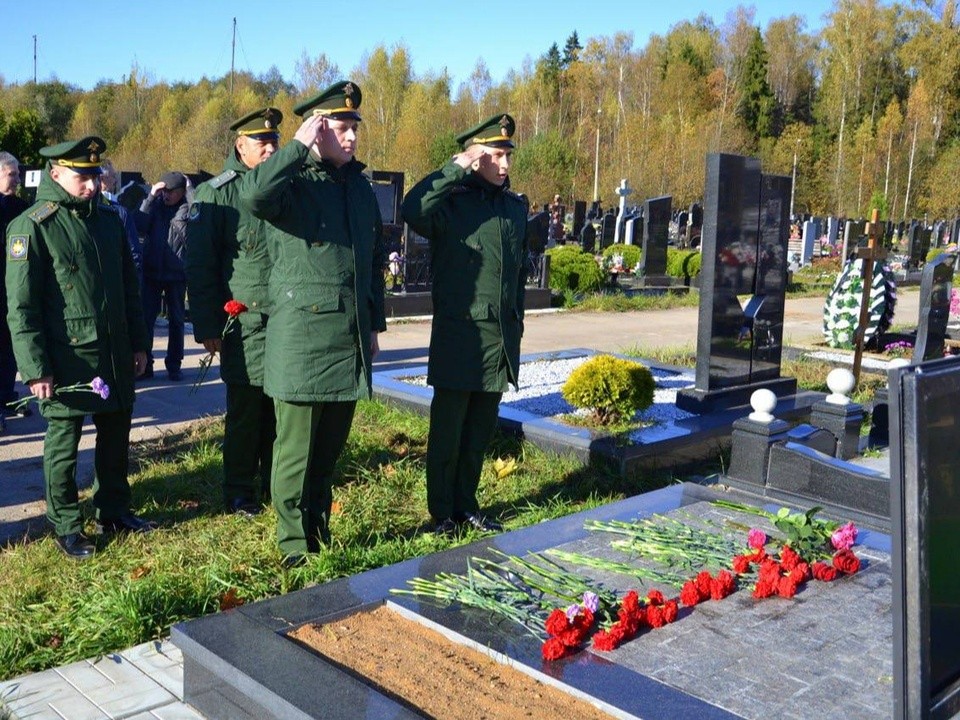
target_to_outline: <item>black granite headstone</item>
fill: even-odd
[[[584,223],[579,236],[579,240],[582,251],[593,253],[596,248],[596,240],[597,234],[596,229],[593,223],[588,221]]]
[[[949,242],[951,243],[960,244],[960,218],[955,218],[951,224],[950,237]]]
[[[687,242],[689,246],[695,247],[700,245],[703,228],[704,218],[704,208],[697,202],[691,204],[687,220],[688,229],[687,232]]]
[[[907,235],[907,241],[906,254],[909,259],[910,266],[916,268],[924,256],[920,252],[920,237],[921,227],[916,221],[912,221],[906,231]]]
[[[672,208],[672,196],[663,196],[646,200],[643,206],[643,227],[642,250],[640,264],[640,274],[647,276],[664,276],[666,272],[667,249],[669,238],[669,226]]]
[[[951,288],[954,269],[954,259],[949,254],[943,253],[924,265],[921,275],[920,308],[917,334],[913,357],[913,363],[943,357],[949,317]]]
[[[956,358],[944,358],[890,371],[891,427],[891,481],[894,675],[894,717],[899,720],[954,717],[960,709],[960,576],[955,565],[960,553],[960,472],[960,361]]]
[[[604,214],[601,222],[600,245],[600,251],[614,243],[615,234],[617,219],[612,210]]]
[[[695,388],[678,393],[677,404],[681,409],[699,412],[746,403],[753,391],[761,387],[769,387],[784,395],[796,393],[796,381],[779,376],[781,353],[789,228],[790,177],[762,176],[759,159],[725,154],[709,154],[707,158],[706,184],[701,254],[702,261]]]
[[[407,292],[425,292],[430,290],[432,285],[431,262],[431,256],[429,240],[415,232],[412,228],[406,226],[404,246],[404,262],[402,291]]]
[[[572,233],[574,238],[579,238],[586,219],[586,202],[581,200],[574,200],[573,223]]]
[[[536,254],[543,253],[547,246],[549,233],[550,216],[548,212],[538,212],[528,218],[528,228],[532,231],[532,235],[529,239],[529,252]]]

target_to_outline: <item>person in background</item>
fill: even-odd
[[[271,266],[266,240],[266,222],[252,215],[240,201],[240,181],[249,171],[272,156],[277,149],[282,112],[268,106],[245,115],[229,126],[237,135],[221,174],[199,185],[189,213],[186,270],[195,339],[210,353],[221,353],[221,377],[226,384],[226,408],[223,448],[223,486],[226,511],[249,517],[263,510],[262,500],[269,497],[273,442],[276,434],[273,401],[263,391],[268,286]],[[223,335],[227,320],[224,305],[234,299],[248,307]]]
[[[117,211],[124,225],[133,258],[138,271],[138,277],[142,285],[142,251],[141,244],[135,221],[128,210],[119,202],[117,192],[119,184],[119,177],[111,160],[103,160],[100,179],[101,195],[105,201]]]
[[[357,401],[372,396],[372,360],[379,350],[378,333],[386,330],[384,303],[384,243],[379,205],[361,164],[355,157],[362,95],[358,84],[342,80],[294,107],[295,114],[304,118],[292,141],[247,173],[241,181],[240,201],[254,216],[267,221],[267,239],[272,267],[269,286],[269,315],[264,365],[264,392],[274,399],[277,427],[271,474],[271,498],[278,517],[278,542],[285,567],[297,566],[328,541],[335,465],[348,439]]]
[[[166,309],[168,332],[167,352],[164,361],[170,381],[181,381],[183,376],[181,368],[184,355],[186,277],[183,260],[185,251],[187,214],[193,198],[193,188],[185,174],[173,171],[165,174],[151,188],[135,217],[138,232],[144,237],[143,250],[143,291],[144,315],[151,341],[147,368],[142,377],[147,380],[153,377],[153,360],[152,347],[156,321],[163,305]]]
[[[426,464],[428,508],[439,534],[454,534],[463,524],[484,531],[501,531],[500,523],[480,512],[477,495],[485,451],[496,429],[500,399],[508,384],[518,383],[520,344],[523,329],[526,265],[529,244],[528,203],[508,187],[515,121],[509,114],[497,115],[457,137],[462,150],[442,167],[417,183],[404,198],[401,210],[405,222],[430,241],[434,277],[432,291],[434,313],[429,352],[428,382],[433,388]]]
[[[102,202],[99,193],[100,158],[107,146],[100,137],[90,136],[39,150],[48,161],[37,191],[36,202],[9,224],[6,236],[6,291],[9,308],[8,318],[21,377],[39,403],[41,413],[47,421],[43,461],[48,521],[54,526],[58,547],[70,558],[81,559],[92,557],[96,548],[85,533],[76,480],[78,447],[85,415],[91,415],[96,429],[93,496],[98,531],[105,535],[120,532],[147,532],[157,526],[133,514],[128,479],[130,430],[135,376],[145,369],[148,338],[143,320],[138,281],[126,234],[116,210]],[[87,391],[73,389],[81,383],[90,387]]]
[[[20,397],[14,388],[16,379],[17,369],[9,327],[7,321],[7,307],[6,294],[0,285],[0,432],[4,432],[6,428],[5,414],[29,416],[31,411],[26,405],[17,410],[10,408],[8,404],[16,402]],[[0,152],[0,237],[4,236],[8,224],[28,207],[27,203],[16,194],[20,181],[19,163],[16,157],[7,152]],[[0,261],[0,282],[5,275],[6,254]]]

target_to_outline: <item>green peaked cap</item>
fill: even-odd
[[[350,81],[339,81],[318,94],[299,103],[294,108],[295,114],[302,117],[310,112],[338,120],[349,119],[362,120],[358,111],[363,97],[359,85]]]
[[[106,143],[102,138],[95,136],[88,136],[81,139],[66,141],[55,145],[42,148],[39,152],[41,156],[50,160],[51,164],[66,167],[78,173],[89,174],[101,174],[101,155],[106,149]]]
[[[502,147],[513,148],[514,144],[511,139],[515,131],[515,120],[508,114],[498,114],[490,118],[456,137],[456,141],[460,144],[461,148],[465,148],[470,145],[477,144],[493,147]]]

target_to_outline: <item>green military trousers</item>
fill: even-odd
[[[226,503],[239,498],[249,501],[269,498],[273,444],[276,436],[274,401],[263,393],[263,387],[228,383],[226,391],[226,409],[223,447],[224,493]]]
[[[499,404],[503,393],[465,391],[435,388],[431,405],[426,465],[428,509],[432,517],[438,521],[448,518],[457,519],[465,513],[476,513],[479,509],[476,497],[485,451],[496,429]]]
[[[47,517],[54,527],[58,536],[82,532],[83,518],[78,504],[77,471],[77,454],[84,416],[64,418],[47,416],[48,426],[44,443],[44,470]],[[131,494],[128,479],[129,443],[131,416],[129,409],[115,412],[93,414],[92,419],[96,429],[96,439],[94,459],[95,477],[93,488],[93,501],[98,519],[115,519],[130,509]]]
[[[319,551],[321,543],[329,541],[329,521],[335,465],[347,441],[357,401],[304,403],[275,400],[276,428],[271,479],[272,504],[278,516],[278,544],[284,556]]]

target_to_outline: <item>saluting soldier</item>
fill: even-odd
[[[433,275],[433,320],[429,352],[428,383],[433,386],[427,454],[427,504],[438,533],[453,534],[464,524],[483,531],[500,531],[502,525],[482,513],[476,497],[485,451],[496,429],[499,402],[509,383],[517,385],[520,344],[523,328],[528,206],[526,200],[509,189],[509,171],[515,126],[511,115],[497,115],[457,137],[462,150],[441,168],[417,183],[402,201],[402,218],[417,232],[430,240]]]
[[[84,416],[91,414],[96,430],[94,501],[98,531],[105,534],[124,531],[145,532],[156,527],[130,511],[131,496],[128,480],[129,435],[134,394],[134,376],[145,370],[148,339],[143,319],[136,269],[123,225],[116,211],[99,200],[100,158],[107,145],[97,136],[40,149],[40,154],[49,161],[37,191],[36,203],[9,225],[6,239],[8,316],[19,373],[35,397],[48,424],[44,445],[44,473],[48,519],[56,531],[58,547],[70,557],[81,559],[91,556],[96,548],[84,533],[76,482],[77,452]],[[59,390],[76,384],[89,383],[98,377],[109,387],[97,393]]]
[[[186,269],[195,339],[210,353],[221,353],[221,378],[227,383],[225,427],[223,447],[223,486],[226,511],[251,516],[262,511],[262,499],[269,496],[271,463],[275,429],[273,402],[263,391],[263,362],[266,334],[268,281],[271,267],[265,236],[266,222],[252,215],[240,202],[240,178],[277,151],[282,112],[269,106],[245,115],[230,126],[238,135],[221,174],[198,187],[189,215]],[[228,317],[223,306],[232,298],[248,307],[223,335]]]
[[[357,400],[371,396],[371,363],[378,350],[377,332],[385,331],[382,224],[376,197],[355,156],[360,118],[361,90],[354,82],[341,81],[294,107],[296,114],[305,118],[291,142],[245,175],[241,182],[240,200],[254,216],[264,219],[272,268],[269,286],[269,318],[264,366],[264,390],[274,400],[277,424],[271,479],[272,503],[278,515],[278,542],[287,567],[298,564],[328,540],[334,467],[348,437]]]

